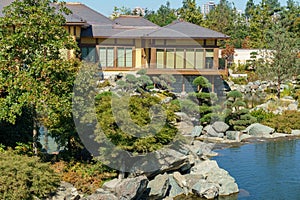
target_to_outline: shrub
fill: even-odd
[[[114,171],[103,165],[99,162],[94,161],[90,163],[71,162],[69,163],[61,161],[61,162],[54,163],[53,167],[56,172],[61,175],[63,181],[69,182],[69,183],[73,184],[76,189],[81,192],[86,194],[90,194],[94,192],[95,192],[95,190],[101,187],[106,180],[116,177],[117,174]]]
[[[36,197],[41,198],[46,197],[52,192],[54,192],[59,185],[60,181],[59,176],[51,169],[49,164],[45,163],[41,163],[36,157],[29,157],[25,155],[16,155],[13,151],[9,150],[4,152],[0,153],[1,158],[0,161],[0,199],[12,200],[21,199],[27,200],[28,199],[33,199]]]
[[[225,115],[225,122],[229,124],[233,129],[238,131],[244,129],[249,125],[256,122],[257,121],[255,117],[251,116],[248,109],[246,109],[246,105],[244,101],[243,100],[243,96],[241,92],[237,91],[232,91],[227,94],[227,99],[225,103],[226,107],[224,115]]]
[[[247,78],[242,77],[239,77],[235,78],[231,78],[231,81],[235,82],[233,83],[235,84],[242,85],[246,85],[248,83],[246,79]]]
[[[300,112],[296,111],[285,111],[281,114],[283,115],[278,115],[273,117],[269,119],[264,120],[262,123],[275,129],[275,131],[282,133],[288,133],[290,134],[292,130],[300,129]]]
[[[274,113],[270,112],[266,112],[265,110],[261,109],[253,111],[250,114],[254,117],[256,117],[257,121],[258,122],[260,123],[264,121],[269,120],[276,116]]]

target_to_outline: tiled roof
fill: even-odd
[[[121,15],[121,16],[115,19],[114,22],[119,25],[124,26],[141,27],[157,27],[159,26],[142,17],[138,16],[125,15]]]
[[[151,28],[131,28],[115,25],[94,25],[84,30],[82,30],[81,35],[83,37],[94,37],[103,38],[107,37],[112,38],[141,38],[152,32],[157,29]]]
[[[95,25],[113,24],[114,22],[108,18],[94,10],[87,6],[81,3],[66,3],[66,7],[71,10],[73,14],[75,14],[85,20],[86,20],[87,23]]]
[[[230,37],[226,35],[219,32],[214,31],[194,24],[183,21],[182,21],[177,20],[172,23],[158,30],[153,32],[148,35],[149,38],[171,38],[169,37],[176,38],[201,38],[205,39],[210,38],[216,38],[223,39],[228,38]]]

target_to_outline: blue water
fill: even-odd
[[[248,200],[300,200],[300,140],[283,140],[281,141],[242,145],[241,147],[218,150],[219,156],[214,158],[218,163],[220,167],[228,171],[235,179],[241,191],[237,199]]]

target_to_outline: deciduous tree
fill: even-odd
[[[0,19],[0,34],[2,37],[0,41],[0,91],[4,91],[0,99],[1,112],[0,110],[0,120],[6,121],[12,123],[16,122],[17,117],[21,115],[24,108],[30,108],[33,118],[33,135],[35,140],[37,136],[37,125],[46,122],[49,124],[55,124],[62,118],[67,118],[71,117],[71,110],[73,82],[77,71],[76,60],[68,60],[62,56],[62,51],[68,49],[76,49],[76,42],[70,37],[63,27],[65,20],[63,13],[68,12],[62,4],[51,4],[55,1],[49,0],[16,0],[3,11],[4,17]]]

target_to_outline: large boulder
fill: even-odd
[[[101,188],[99,189],[97,189],[95,193],[91,195],[84,198],[82,199],[85,200],[118,200],[118,198],[116,196],[109,192],[104,190]]]
[[[134,178],[118,179],[114,179],[111,181],[107,182],[103,185],[103,189],[108,191],[112,193],[119,199],[125,200],[138,199],[143,193],[147,188],[148,180],[146,176],[139,176]]]
[[[295,136],[300,136],[300,130],[292,130],[291,134]]]
[[[132,171],[135,171],[134,176],[141,175],[145,175],[151,179],[152,178],[159,174],[163,174],[165,172],[179,170],[182,168],[185,168],[190,166],[190,160],[188,156],[190,150],[187,148],[182,147],[181,149],[177,149],[177,150],[169,148],[165,148],[160,150],[153,153],[148,157],[146,157],[138,162],[134,163],[133,168],[132,166]],[[179,148],[181,147],[176,147]],[[180,150],[181,152],[178,151]]]
[[[213,129],[217,132],[220,133],[225,133],[229,128],[229,127],[226,123],[221,121],[216,121],[218,122],[214,122],[212,125]]]
[[[195,126],[192,131],[191,134],[192,137],[198,137],[202,134],[203,128],[203,126]]]
[[[150,192],[149,195],[150,199],[156,200],[157,199],[161,199],[166,196],[167,191],[169,186],[169,176],[168,174],[164,174],[162,175],[157,175],[154,179],[149,182],[148,187],[147,187]]]
[[[208,125],[206,126],[205,126],[203,130],[207,135],[207,136],[212,137],[219,137],[220,133],[219,133],[214,129],[212,125]]]
[[[179,130],[177,131],[183,135],[191,135],[194,128],[194,126],[191,122],[187,122],[183,121],[181,122],[180,122],[176,124],[176,128]]]
[[[226,131],[225,136],[226,134],[227,139],[232,140],[239,141],[240,132],[238,131]]]
[[[253,124],[247,127],[245,131],[243,131],[250,135],[257,137],[268,137],[275,132],[275,129],[258,123],[254,123],[256,124]]]
[[[206,143],[199,141],[195,140],[193,143],[193,144],[190,148],[193,153],[199,156],[216,156],[216,153],[211,150],[214,148],[214,144],[212,143]]]
[[[53,196],[49,199],[54,200],[59,200],[63,199],[70,200],[79,200],[81,197],[78,192],[77,190],[72,184],[62,181],[54,196]]]
[[[168,196],[170,197],[174,197],[184,194],[184,189],[180,187],[174,178],[172,174],[170,174],[169,177],[169,187]]]
[[[207,199],[213,199],[219,196],[219,185],[214,183],[210,183],[204,180],[201,180],[193,186],[192,191],[192,192],[200,197],[203,197]]]
[[[216,184],[219,186],[218,189],[218,194],[221,195],[228,195],[236,193],[239,191],[236,183],[234,178],[229,175],[228,172],[223,169],[219,168],[219,167],[216,161],[212,160],[207,160],[197,164],[192,168],[191,169],[191,174],[195,174],[203,176],[206,182]]]

